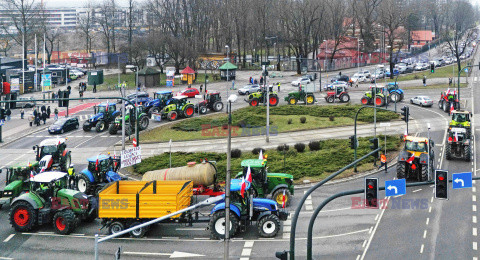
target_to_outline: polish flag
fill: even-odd
[[[415,158],[414,154],[412,152],[412,156],[406,160],[407,163],[412,164],[412,163]]]
[[[246,189],[246,183],[244,178],[242,176],[241,191],[240,190],[242,198],[244,198],[244,194]]]
[[[30,178],[34,178],[35,175],[33,171],[31,171],[30,174]]]
[[[98,154],[97,157],[95,165],[95,170],[98,171],[98,167],[99,163]]]
[[[251,169],[250,166],[248,166],[246,176],[246,180],[251,183],[252,181]]]
[[[259,157],[258,159],[261,160],[263,160],[263,155],[262,150],[260,150]]]
[[[450,109],[450,113],[451,115],[454,109],[453,102],[452,101]]]
[[[407,130],[405,130],[404,135],[404,140],[408,135]]]
[[[285,208],[286,204],[286,193],[284,188],[283,192],[282,203],[282,208]]]
[[[117,165],[117,161],[115,159],[114,161],[114,167],[118,166]],[[113,158],[116,159],[116,150],[114,150],[114,154]]]
[[[446,93],[447,97],[450,93],[450,89],[447,89]]]
[[[454,140],[454,142],[458,142],[458,132],[455,131]]]

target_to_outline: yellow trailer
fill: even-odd
[[[99,194],[99,198],[98,217],[102,219],[104,226],[107,226],[111,234],[119,232],[127,228],[138,225],[149,220],[161,217],[186,208],[190,206],[193,194],[193,181],[130,181],[122,180],[111,184],[105,187]],[[142,237],[147,230],[144,228],[140,228],[129,233],[134,237]],[[184,216],[180,214],[170,218],[174,220]]]

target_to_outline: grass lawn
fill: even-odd
[[[97,86],[97,91],[102,91],[109,90],[109,86],[112,90],[118,83],[118,74],[113,74],[109,75],[104,75],[104,84]],[[124,74],[120,74],[120,82],[126,82],[127,86],[127,91],[128,89],[135,90],[135,73],[129,73]],[[195,84],[204,84],[205,80],[205,73],[199,73]],[[220,81],[219,76],[213,76],[219,74],[211,74],[207,73],[209,76],[209,83]],[[166,78],[165,74],[161,74],[161,78],[160,82],[161,86],[166,86]],[[175,79],[175,86],[187,86],[187,84],[182,84],[180,79]]]
[[[285,153],[285,169],[283,160],[284,153],[275,149],[267,150],[264,154],[268,154],[268,162],[269,172],[285,172],[293,175],[296,183],[300,183],[303,179],[307,179],[317,181],[322,179],[353,161],[353,151],[350,147],[348,139],[331,139],[319,141],[319,150],[310,149],[308,143],[305,143],[306,147],[305,152],[298,152],[292,147]],[[205,158],[211,161],[216,161],[220,181],[224,180],[226,169],[226,153],[201,152],[197,153],[190,153],[176,152],[172,154],[172,167],[178,167],[185,166],[187,162],[193,161],[198,162]],[[169,167],[169,153],[158,155],[144,159],[141,163],[134,166],[132,170],[137,173],[142,174],[148,171],[167,168]],[[387,136],[387,154],[389,159],[393,158],[401,145],[401,140],[396,136]],[[258,155],[248,152],[242,152],[240,158],[232,158],[232,175],[236,175],[236,173],[241,171],[240,162],[245,159],[258,158]],[[366,154],[371,151],[369,139],[373,137],[366,137],[364,138],[359,138],[358,158]],[[373,156],[361,162],[358,166],[358,171],[364,171],[373,169]],[[341,176],[345,177],[353,174],[353,168],[343,173]],[[384,137],[379,136],[380,147],[384,145]]]
[[[425,87],[424,88],[421,82],[418,86],[402,87],[400,88],[403,89],[441,89],[442,91],[447,89],[449,88],[453,89],[454,87],[447,84],[438,84],[428,85]],[[467,85],[466,83],[461,83],[460,86],[460,88],[464,88],[468,86]],[[455,89],[457,88],[456,86]]]
[[[296,105],[298,106],[284,105],[270,108],[270,128],[272,133],[316,129],[341,126],[353,125],[356,111],[362,106],[358,105],[315,106]],[[166,142],[171,139],[174,141],[181,141],[218,138],[225,138],[226,129],[221,128],[227,124],[227,115],[224,113],[217,113],[208,116],[193,118],[177,122],[173,124],[165,125],[141,133],[140,139],[144,142]],[[266,122],[266,107],[246,107],[233,112],[232,116],[233,132],[233,136],[240,136],[245,132],[250,133],[255,130],[260,135]],[[389,121],[399,118],[394,112],[378,110],[377,113],[377,121]],[[358,116],[359,124],[364,123],[372,122],[373,118],[373,110],[364,109]],[[300,117],[305,117],[305,123],[300,122]]]

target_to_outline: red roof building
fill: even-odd
[[[429,43],[435,39],[435,37],[434,32],[425,30],[420,30],[422,31],[411,31],[411,47],[421,47]]]

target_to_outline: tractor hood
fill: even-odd
[[[258,198],[254,198],[253,201],[253,206],[256,210],[263,211],[261,210],[266,210],[274,212],[278,210],[277,204],[275,201],[268,199]]]
[[[267,178],[278,178],[293,179],[293,175],[289,174],[281,173],[267,173]]]
[[[65,198],[66,199],[70,200],[70,205],[74,210],[83,209],[87,209],[88,207],[88,196],[85,194],[81,192],[75,190],[69,189],[62,189],[58,191],[57,196],[61,199]],[[61,206],[67,206],[65,205],[61,204],[63,205]]]
[[[98,113],[96,114],[91,116],[89,120],[90,121],[92,122],[97,121],[103,118],[104,114],[102,113]]]

